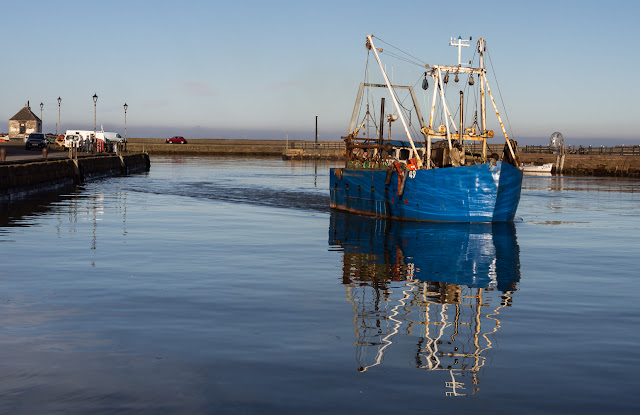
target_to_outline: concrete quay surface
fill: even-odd
[[[40,159],[44,159],[42,149],[34,149],[26,150],[22,141],[12,141],[10,142],[0,142],[0,153],[3,149],[6,153],[6,162]],[[68,158],[68,150],[49,148],[47,153],[47,159],[53,159]]]

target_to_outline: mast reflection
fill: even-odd
[[[363,372],[381,364],[398,336],[408,336],[415,339],[415,366],[421,369],[446,372],[445,384],[447,396],[463,396],[467,394],[465,385],[470,381],[473,394],[478,391],[479,372],[486,362],[486,352],[494,346],[493,338],[501,326],[499,316],[504,308],[512,305],[512,297],[520,278],[519,250],[513,223],[461,224],[414,223],[390,221],[336,212],[331,213],[329,244],[343,251],[343,266],[342,281],[346,288],[347,300],[352,304],[354,315],[353,319],[358,370]]]

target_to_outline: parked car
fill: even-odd
[[[25,149],[29,150],[30,149],[34,147],[40,148],[40,149],[48,147],[47,146],[47,141],[44,133],[31,133],[28,137],[26,142],[25,145]]]
[[[166,139],[166,143],[172,144],[174,143],[183,144],[187,144],[187,142],[184,137],[179,136],[176,136]]]
[[[53,144],[55,143],[56,135],[51,133],[44,134],[48,144]]]

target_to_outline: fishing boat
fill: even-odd
[[[413,87],[409,85],[395,85],[391,83],[380,58],[383,51],[374,45],[374,35],[368,35],[366,43],[367,48],[374,56],[385,83],[368,82],[369,70],[364,81],[360,84],[347,135],[343,137],[345,144],[345,167],[330,169],[330,204],[333,209],[368,215],[411,221],[442,222],[508,222],[514,219],[520,197],[523,174],[519,167],[515,141],[509,138],[489,86],[485,65],[486,43],[482,38],[477,41],[477,66],[461,62],[461,48],[469,46],[470,39],[451,40],[451,46],[458,46],[458,65],[426,65],[421,66],[422,87],[426,92],[429,87],[428,76],[432,79],[433,88],[428,124],[424,121]],[[488,94],[505,139],[502,155],[490,150],[487,140],[495,135],[487,126],[486,104]],[[450,73],[457,82],[462,77],[457,114],[447,102],[446,94],[450,89]],[[385,97],[381,97],[379,118],[372,92],[365,93],[365,89],[386,91],[393,104],[392,113],[385,116]],[[406,139],[391,138],[391,126],[396,120],[400,120]],[[476,100],[468,105],[470,95]],[[389,136],[383,136],[388,125]],[[476,89],[475,95],[465,90]],[[420,141],[413,138],[421,135]]]

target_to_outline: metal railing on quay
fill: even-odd
[[[640,145],[632,145],[628,146],[623,145],[619,146],[565,146],[563,151],[567,154],[598,155],[636,155],[640,156]],[[558,148],[546,146],[525,145],[527,146],[519,146],[520,152],[527,153],[556,154],[560,152]]]
[[[622,145],[618,146],[565,146],[563,151],[567,154],[600,155],[635,155],[640,156],[640,145]],[[344,143],[339,141],[331,142],[320,142],[316,143],[312,141],[290,141],[288,149],[294,149],[311,150],[315,149],[322,150],[340,150],[344,149]],[[519,152],[526,153],[553,154],[560,153],[559,149],[553,147],[540,145],[520,145],[518,148]],[[474,142],[473,143],[465,142],[465,150],[475,153],[481,153],[483,144]],[[504,148],[504,144],[488,143],[488,153],[498,153],[502,152]]]
[[[300,149],[307,150],[316,149],[339,150],[344,149],[345,145],[344,142],[318,142],[318,143],[306,141],[293,141],[289,143],[289,149]]]

